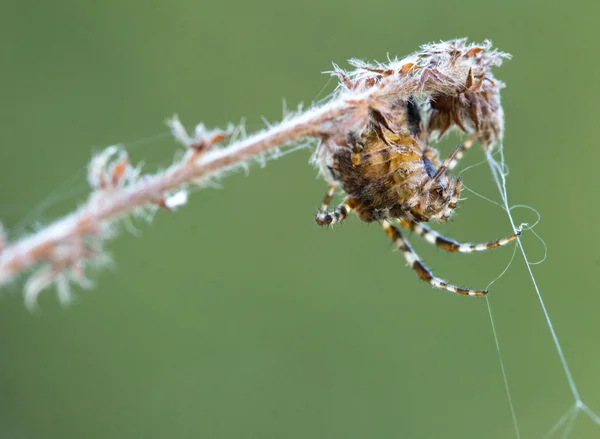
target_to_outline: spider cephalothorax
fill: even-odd
[[[474,141],[478,141],[488,150],[502,138],[503,116],[499,98],[500,82],[495,80],[489,71],[491,65],[499,64],[497,52],[485,53],[489,46],[466,46],[463,39],[452,42],[423,47],[428,51],[388,66],[373,67],[354,62],[359,68],[350,74],[336,70],[345,90],[356,91],[377,86],[384,90],[379,108],[368,107],[365,123],[357,123],[347,130],[345,137],[327,137],[320,143],[315,155],[323,173],[330,183],[330,189],[316,218],[317,224],[326,225],[342,222],[352,210],[365,222],[378,221],[402,251],[406,258],[421,278],[436,287],[467,295],[485,295],[486,291],[461,288],[449,284],[435,277],[422,263],[393,221],[446,250],[456,252],[474,252],[503,245],[517,238],[518,232],[506,238],[483,244],[461,244],[440,235],[423,224],[431,220],[447,221],[457,206],[461,187],[460,180],[448,175]],[[442,137],[450,128],[457,128],[470,134],[469,138],[455,149],[442,163],[437,152],[429,143]],[[348,195],[335,210],[328,212],[327,208],[338,186]],[[393,88],[385,81],[398,75],[398,90],[412,90],[415,94],[393,94],[387,90]],[[442,65],[453,74],[453,79],[439,71]]]

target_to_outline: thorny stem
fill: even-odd
[[[112,227],[119,219],[152,206],[159,206],[170,209],[186,202],[185,192],[172,193],[203,181],[229,168],[278,147],[308,137],[319,138],[321,142],[314,159],[324,173],[335,148],[348,147],[347,139],[365,129],[374,113],[382,122],[398,121],[398,110],[410,100],[418,101],[426,107],[429,134],[440,139],[449,129],[458,128],[469,133],[488,151],[503,137],[503,116],[499,92],[504,85],[491,74],[491,67],[499,65],[508,55],[492,49],[489,41],[479,44],[467,44],[464,38],[447,42],[422,46],[420,51],[405,58],[374,66],[352,59],[353,71],[345,72],[334,65],[333,75],[338,77],[340,82],[337,90],[326,104],[312,108],[263,131],[220,148],[211,148],[229,135],[219,131],[206,132],[203,125],[197,125],[195,137],[189,137],[176,118],[169,123],[175,138],[188,147],[186,154],[166,170],[152,175],[139,176],[139,171],[129,165],[126,153],[116,147],[109,147],[90,162],[88,176],[93,190],[88,200],[79,209],[33,234],[11,243],[7,241],[0,225],[0,286],[14,280],[18,275],[34,266],[41,266],[29,279],[25,288],[25,301],[32,307],[40,291],[55,282],[61,300],[69,300],[68,282],[73,281],[84,287],[91,285],[84,275],[85,264],[102,257],[102,243],[112,236]],[[402,130],[402,125],[386,126],[390,130]]]

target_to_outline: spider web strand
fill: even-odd
[[[492,313],[491,308],[489,296],[485,296],[486,302],[488,309],[490,321],[495,342],[496,349],[498,354],[502,374],[505,388],[509,404],[514,427],[517,439],[521,438],[517,420],[516,413],[512,399],[509,386],[506,372],[503,359],[501,352],[500,346]]]
[[[562,347],[546,306],[536,279],[533,273],[531,266],[520,237],[517,237],[517,243],[527,267],[534,288],[557,352],[567,379],[570,390],[575,400],[574,413],[572,416],[568,416],[568,421],[562,436],[566,438],[570,432],[579,412],[582,411],[594,422],[600,425],[600,417],[585,404],[582,399]],[[506,185],[506,176],[504,172],[504,152],[501,144],[499,148],[500,156],[500,162],[496,161],[489,151],[486,154],[488,163],[495,182],[503,202],[504,208],[508,215],[513,230],[517,230],[508,201]],[[558,424],[562,425],[567,419],[561,419]],[[491,309],[489,307],[490,314],[490,319],[492,318]],[[498,340],[494,331],[497,345],[498,345]]]

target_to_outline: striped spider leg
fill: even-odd
[[[488,292],[484,290],[475,290],[452,285],[433,275],[430,269],[421,262],[419,257],[397,227],[387,220],[381,220],[381,224],[387,234],[397,247],[403,254],[407,262],[413,269],[421,279],[428,283],[433,287],[449,291],[454,293],[471,296],[484,296]]]
[[[431,170],[432,173],[420,189],[404,202],[403,207],[408,210],[415,206],[424,195],[438,182],[439,178],[445,174],[447,170],[455,168],[464,155],[470,148],[475,141],[475,137],[470,137],[464,143],[457,146],[435,171]],[[458,179],[452,179],[454,189],[451,187],[446,188],[443,199],[448,202],[440,209],[430,216],[442,222],[447,221],[458,203],[461,186],[461,181]],[[424,157],[428,157],[429,163],[431,163],[431,159],[438,161],[438,152],[428,146],[425,150]]]
[[[403,218],[396,219],[400,225],[414,232],[428,242],[437,246],[447,251],[452,252],[468,253],[487,250],[505,245],[517,239],[522,234],[520,230],[508,237],[485,243],[474,244],[472,243],[460,243],[444,236],[427,226],[411,219]]]
[[[349,213],[358,206],[358,201],[352,197],[347,197],[336,207],[334,211],[330,212],[327,211],[334,194],[337,187],[337,183],[332,183],[329,188],[329,189],[315,218],[318,225],[331,225],[339,223],[346,219]]]
[[[430,269],[423,264],[420,259],[407,240],[402,234],[399,229],[392,225],[388,220],[380,222],[388,235],[402,252],[405,258],[421,279],[429,283],[432,287],[441,289],[460,294],[472,296],[482,296],[488,293],[484,290],[476,290],[454,286],[434,276]],[[466,253],[486,250],[505,245],[517,239],[521,232],[519,231],[509,237],[481,244],[462,244],[446,237],[426,226],[413,220],[405,218],[396,219],[400,225],[416,233],[427,241],[449,252],[459,252]]]
[[[450,170],[453,170],[457,165],[459,161],[463,158],[464,154],[468,151],[475,141],[475,137],[471,136],[462,144],[457,147],[457,150],[453,158],[446,167]]]

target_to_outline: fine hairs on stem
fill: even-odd
[[[315,138],[327,145],[345,145],[349,136],[366,128],[372,111],[392,116],[399,103],[408,99],[424,102],[434,102],[427,115],[430,129],[441,137],[450,128],[456,127],[473,135],[487,152],[502,140],[504,124],[499,92],[504,85],[490,74],[491,67],[499,65],[508,55],[493,49],[489,41],[479,44],[467,44],[466,38],[425,45],[412,55],[383,64],[369,64],[356,60],[350,60],[353,70],[344,71],[335,65],[331,74],[339,78],[340,84],[326,103],[289,116],[278,124],[239,140],[229,140],[234,127],[223,130],[206,130],[203,124],[196,127],[194,134],[190,137],[176,117],[168,122],[175,139],[186,147],[186,153],[168,169],[148,176],[129,163],[126,151],[117,146],[110,146],[91,160],[88,169],[88,179],[92,190],[87,201],[73,212],[32,234],[10,243],[0,226],[0,287],[12,281],[23,272],[35,268],[25,285],[25,302],[33,307],[40,292],[51,285],[56,285],[59,299],[66,302],[70,299],[69,284],[73,283],[88,289],[93,284],[85,275],[86,265],[101,265],[105,258],[104,243],[115,236],[116,224],[129,215],[147,214],[159,207],[172,210],[187,202],[187,189],[276,148],[307,138]],[[320,156],[314,159],[323,168]]]

